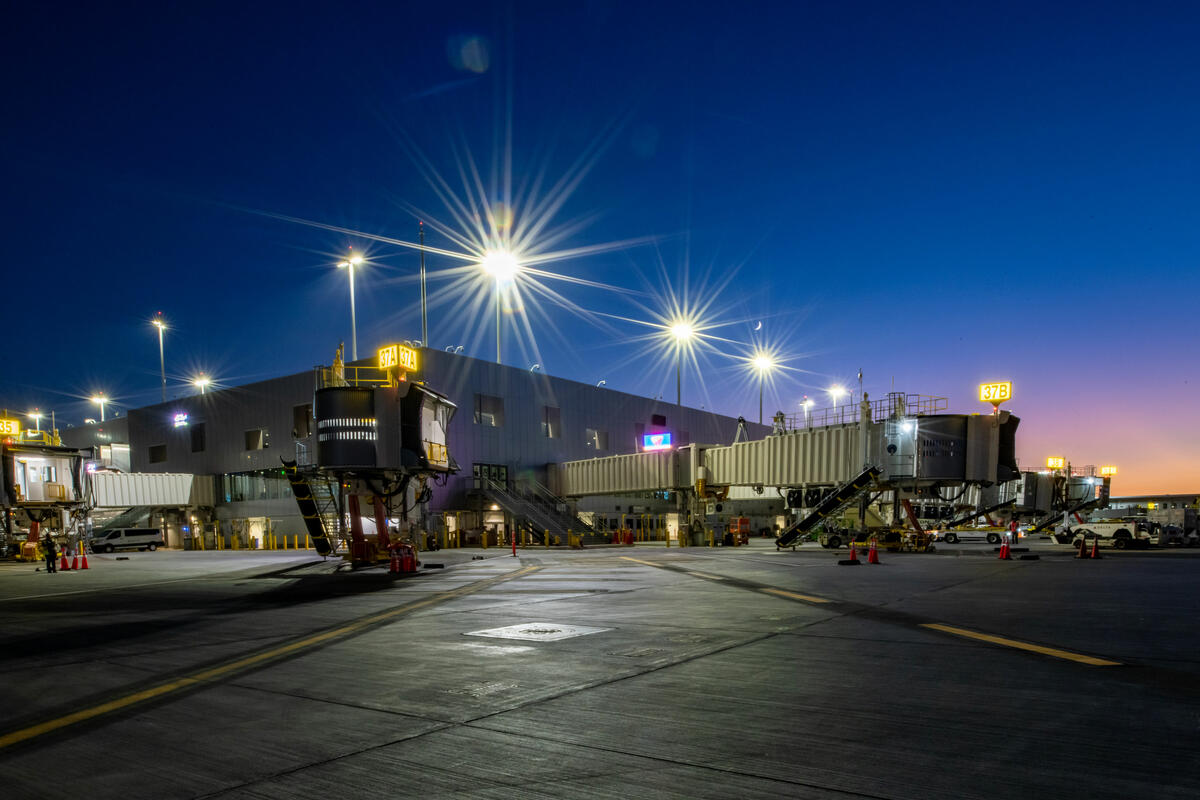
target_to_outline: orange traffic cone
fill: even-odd
[[[86,556],[86,550],[82,554],[81,569],[85,570],[89,569],[88,562]]]
[[[1075,557],[1077,559],[1084,559],[1089,558],[1086,549],[1086,538],[1081,537],[1079,542],[1078,551]]]
[[[392,548],[391,552],[391,556],[389,568],[389,573],[400,573],[400,562],[398,554],[396,550]]]
[[[852,540],[850,544],[849,560],[857,560],[857,554],[855,544]]]
[[[879,556],[878,556],[876,539],[872,538],[867,560],[869,564],[880,564]]]
[[[79,561],[78,556],[76,553],[72,558],[71,570],[75,570],[79,569]]]
[[[71,570],[66,556],[64,551],[62,556],[61,563],[59,567],[60,571],[66,571]]]
[[[1093,541],[1093,547],[1091,553],[1090,558],[1095,559],[1099,559],[1102,557],[1099,552],[1098,546],[1099,540],[1098,535]]]
[[[999,555],[999,560],[1011,560],[1011,556],[1009,548],[1009,544],[1006,539],[1002,544],[1000,548]]]

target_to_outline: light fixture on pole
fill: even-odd
[[[91,402],[99,404],[100,408],[100,421],[105,422],[105,405],[110,401],[102,394],[95,395],[90,398]]]
[[[37,407],[26,416],[35,421],[35,433],[40,434],[40,419],[44,416]]]
[[[157,329],[158,333],[160,356],[161,394],[162,401],[166,402],[166,388],[165,369],[164,346],[164,333],[167,327],[160,310],[151,322]]]
[[[845,388],[839,385],[833,385],[828,391],[833,403],[833,408],[836,417],[837,407],[837,402],[839,398],[845,396],[847,392]]]
[[[363,256],[352,252],[350,256],[336,265],[340,269],[347,269],[349,274],[350,301],[352,329],[352,361],[358,361],[357,352],[356,321],[355,296],[354,267],[364,262]]]
[[[759,425],[763,424],[763,389],[766,375],[774,369],[776,363],[767,353],[761,352],[755,355],[751,362],[754,369],[758,374],[759,380]]]
[[[506,250],[488,250],[480,262],[480,266],[486,273],[494,278],[495,325],[496,331],[496,363],[501,364],[501,291],[503,285],[513,280],[520,270],[520,266],[515,255]]]
[[[193,380],[193,385],[199,387],[202,395],[206,393],[206,387],[211,383],[211,379],[207,376],[202,374]]]
[[[677,354],[677,406],[681,406],[681,369],[682,357],[684,349],[695,333],[691,324],[685,320],[680,320],[670,326],[670,333],[674,337]]]
[[[802,404],[805,414],[805,423],[806,429],[810,424],[810,410],[814,403],[813,400],[806,395],[803,399]]]

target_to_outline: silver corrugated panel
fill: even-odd
[[[861,469],[859,431],[857,425],[838,425],[804,430],[706,450],[704,454],[704,463],[708,471],[708,482],[713,485],[736,485],[795,486],[807,484],[837,484],[849,479]]]
[[[569,462],[560,465],[560,475],[562,482],[562,495],[572,497],[611,494],[623,492],[669,490],[675,489],[675,453],[670,451],[626,455]]]
[[[183,474],[131,473],[127,474],[109,473],[94,473],[90,477],[96,507],[123,508],[139,506],[191,506],[193,475]]]
[[[215,506],[216,496],[216,476],[206,475],[197,475],[193,477],[190,506],[203,507]]]

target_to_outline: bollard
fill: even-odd
[[[548,529],[544,529],[544,538],[545,548],[549,549],[551,545],[550,533]]]

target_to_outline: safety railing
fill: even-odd
[[[948,410],[948,398],[936,396],[892,392],[881,399],[868,401],[871,419],[876,421],[898,416],[919,416],[939,413]],[[840,424],[856,423],[860,420],[862,404],[852,399],[845,403],[825,408],[809,408],[797,413],[784,416],[784,430],[794,430],[823,427]]]

